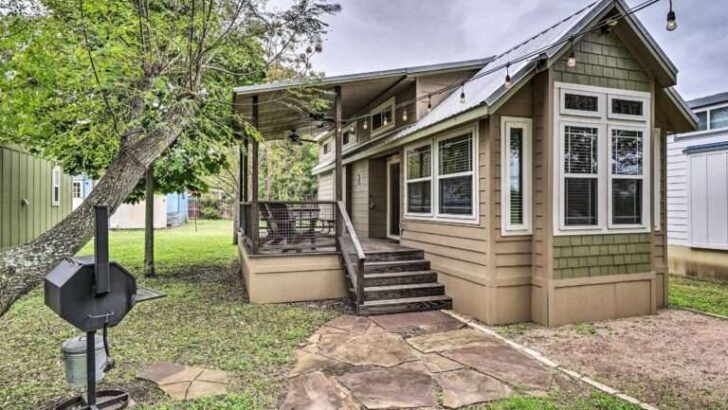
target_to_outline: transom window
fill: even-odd
[[[560,100],[561,108],[557,110],[558,140],[557,160],[559,172],[556,185],[561,193],[556,197],[559,220],[556,233],[622,231],[648,231],[650,227],[650,195],[644,195],[649,191],[649,148],[650,144],[646,114],[649,110],[649,94],[635,92],[557,83],[558,95],[581,94],[596,98],[597,103],[607,102],[604,112],[598,108],[598,115],[593,115],[594,111],[590,111],[589,118],[571,112],[574,108],[565,108],[566,98]]]
[[[405,149],[406,214],[411,217],[466,219],[475,220],[477,214],[476,159],[477,135],[473,129],[453,133],[409,147]]]

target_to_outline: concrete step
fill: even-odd
[[[430,283],[408,284],[382,286],[364,287],[364,300],[368,301],[390,299],[413,298],[418,297],[444,295],[444,285],[435,282]]]
[[[395,272],[364,274],[364,287],[377,286],[382,286],[408,284],[437,282],[437,275],[434,271],[428,270],[422,271]]]
[[[430,261],[423,259],[412,259],[410,260],[382,261],[371,262],[367,261],[364,265],[364,271],[366,274],[371,273],[398,272],[417,271],[430,270]]]
[[[437,295],[435,296],[428,296],[409,298],[390,299],[367,301],[359,307],[359,314],[366,315],[371,315],[420,311],[447,309],[452,309],[452,299],[445,295]]]

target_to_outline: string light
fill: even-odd
[[[570,41],[571,47],[571,51],[569,57],[567,61],[567,66],[573,69],[576,65],[577,61],[576,62],[576,57],[574,49],[574,41],[573,36]]]
[[[408,120],[408,115],[406,107],[403,108],[402,120],[403,122],[407,122]]]
[[[353,133],[355,132],[355,125],[352,125],[350,128],[350,132]]]
[[[464,87],[464,83],[463,83],[460,96],[460,102],[461,104],[465,104],[466,101]]]
[[[677,27],[676,15],[673,9],[672,0],[670,0],[669,3],[669,10],[667,16],[667,20],[666,29],[669,31],[674,31]]]
[[[509,72],[510,63],[509,61],[506,65],[506,70],[505,85],[506,89],[507,89],[511,88],[512,84],[512,80],[510,75]]]
[[[387,126],[388,124],[388,116],[383,113],[382,114],[382,118],[383,116],[382,120],[383,126]]]
[[[510,64],[520,62],[539,55],[553,47],[571,41],[575,37],[583,35],[587,33],[602,30],[606,27],[613,27],[617,25],[621,19],[633,14],[659,2],[661,0],[646,0],[641,3],[631,8],[624,14],[617,17],[610,18],[599,25],[575,32],[569,39],[559,40],[528,53],[520,56],[502,65],[495,66],[488,70],[478,73],[467,81],[472,81],[491,74],[506,67],[505,87],[509,89],[512,85],[512,79],[509,72],[509,68]],[[596,1],[586,6],[582,9],[565,18],[534,36],[496,56],[494,60],[501,58],[516,49],[531,41],[535,38],[555,28],[585,11],[598,2]],[[668,30],[677,28],[677,24],[674,11],[672,9],[672,1],[670,1],[670,11],[668,14]],[[347,120],[365,119],[362,129],[367,131],[370,114],[362,114],[364,115],[348,118]],[[446,86],[434,92],[436,94],[447,92],[458,86],[463,86],[463,82]],[[395,105],[395,109],[415,104],[425,96]],[[429,113],[432,109],[432,92],[427,95],[428,101],[427,109]],[[239,103],[235,103],[234,106],[251,106],[254,104]],[[272,100],[267,103],[279,102],[277,100]]]

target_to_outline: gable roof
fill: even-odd
[[[688,106],[692,109],[696,109],[709,106],[728,102],[728,92],[719,93],[695,99],[691,100],[687,102]]]
[[[491,107],[496,105],[500,99],[511,94],[504,84],[505,71],[502,67],[510,62],[509,71],[512,78],[512,90],[517,90],[519,83],[524,83],[537,68],[539,61],[545,59],[550,62],[569,46],[569,39],[580,32],[615,8],[634,29],[643,40],[670,78],[676,78],[677,69],[637,18],[632,14],[628,14],[630,9],[623,0],[598,0],[494,58],[464,85],[466,98],[464,103],[460,102],[460,94],[454,91],[428,114],[415,124],[393,138],[400,138],[450,118],[479,107]]]

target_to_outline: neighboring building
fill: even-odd
[[[728,92],[693,100],[688,102],[699,121],[699,131],[671,136],[668,140],[668,236],[670,272],[679,274],[712,278],[728,279]]]
[[[338,156],[332,132],[320,136],[321,158],[314,171],[319,177],[319,202],[302,204],[259,202],[256,193],[257,159],[252,153],[252,176],[241,178],[243,188],[240,252],[246,285],[253,303],[338,297],[351,288],[358,312],[365,314],[450,307],[492,325],[529,321],[550,325],[650,314],[667,305],[667,257],[665,205],[666,134],[694,131],[698,123],[675,89],[677,69],[622,0],[601,0],[495,58],[324,78],[313,84],[335,96],[333,109],[325,117],[341,124],[342,154]],[[239,111],[257,127],[264,139],[288,138],[296,142],[297,130],[318,129],[320,123],[284,98],[287,90],[301,87],[301,83],[277,83],[235,88],[234,97]],[[322,240],[332,236],[336,225],[340,227],[333,243]],[[346,202],[344,212],[332,199]],[[395,250],[383,252],[384,243]],[[573,51],[576,65],[569,61]]]
[[[42,158],[29,154],[14,146],[0,145],[0,248],[15,246],[30,241],[53,226],[65,217],[72,210],[72,177],[62,172],[61,168]]]
[[[187,222],[187,193],[174,193],[165,195],[159,194],[155,195],[154,227],[158,229],[170,226],[178,226]],[[135,204],[122,204],[110,218],[110,229],[143,229],[145,218],[145,199]],[[79,206],[90,194],[97,182],[83,175],[78,175],[73,177],[73,209]]]

